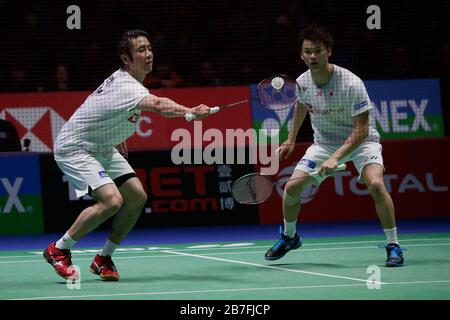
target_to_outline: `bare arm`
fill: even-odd
[[[144,98],[137,106],[140,110],[145,111],[149,111],[158,113],[166,117],[183,117],[187,113],[192,113],[196,115],[201,118],[202,117],[209,114],[209,109],[207,106],[201,105],[191,109],[179,104],[168,98],[150,95]]]
[[[293,116],[292,126],[289,131],[289,133],[287,141],[292,142],[290,143],[295,143],[298,132],[305,119],[307,112],[307,107],[298,101],[296,103]]]
[[[293,118],[291,127],[289,131],[288,139],[280,146],[278,153],[281,160],[284,160],[288,158],[294,149],[296,138],[299,130],[305,119],[307,112],[307,107],[298,101],[297,101],[295,106]]]
[[[333,171],[337,167],[339,160],[346,156],[355,150],[364,140],[368,136],[369,126],[369,111],[366,111],[352,118],[353,125],[353,129],[351,133],[342,146],[338,149],[336,151],[328,160],[323,163],[319,169],[320,174],[324,173],[326,175]]]

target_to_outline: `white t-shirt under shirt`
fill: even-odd
[[[139,102],[150,94],[146,88],[126,71],[119,69],[108,78],[92,93],[63,126],[56,140],[54,147],[54,153],[59,154],[70,153],[79,150],[85,150],[91,152],[109,152],[114,150],[115,146],[123,142],[135,132],[138,118],[140,114],[140,110],[136,107]]]
[[[333,74],[329,82],[325,85],[319,88],[312,78],[311,71],[309,70],[300,75],[297,79],[297,99],[307,107],[309,113],[314,134],[314,143],[321,145],[325,145],[338,146],[342,145],[352,132],[353,128],[352,116],[353,117],[373,108],[364,84],[362,80],[350,71],[337,65],[333,65]],[[375,119],[371,111],[369,111],[369,132],[368,137],[363,141],[370,141],[379,142],[380,137],[375,125]]]

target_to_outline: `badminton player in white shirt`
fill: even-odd
[[[123,155],[127,156],[127,149],[124,141],[133,134],[141,111],[155,112],[167,117],[185,117],[187,113],[195,115],[197,120],[209,115],[209,108],[204,104],[191,109],[181,105],[167,98],[152,96],[142,84],[146,75],[152,71],[153,55],[148,34],[142,30],[131,30],[124,33],[119,44],[119,50],[121,67],[102,83],[84,102],[64,125],[56,140],[54,148],[55,159],[58,165],[74,186],[78,197],[90,193],[97,203],[82,211],[74,223],[60,240],[51,243],[44,251],[44,257],[55,269],[56,273],[64,278],[78,278],[78,274],[72,266],[70,250],[81,238],[94,230],[107,219],[113,217],[112,229],[102,251],[94,259],[90,268],[91,272],[98,275],[104,280],[119,281],[119,275],[111,258],[113,252],[135,224],[146,201],[147,196],[140,181]]]
[[[372,106],[363,81],[348,70],[328,62],[331,52],[333,41],[331,34],[325,29],[316,25],[309,25],[300,36],[300,55],[309,70],[297,77],[297,101],[288,139],[279,147],[279,157],[284,160],[289,157],[294,148],[297,134],[308,112],[314,134],[314,142],[308,149],[297,165],[290,179],[296,178],[286,184],[283,200],[284,231],[273,247],[268,250],[265,256],[266,260],[276,260],[282,257],[290,250],[300,248],[302,241],[296,231],[297,218],[301,208],[301,193],[309,184],[319,184],[341,164],[352,161],[359,174],[359,183],[365,183],[374,202],[376,211],[387,238],[387,259],[384,265],[392,267],[404,265],[403,253],[398,241],[393,201],[385,187],[383,179],[384,168],[382,154],[382,147],[379,141],[380,137],[375,126],[374,118],[371,112]],[[309,175],[316,170],[320,173],[319,178],[314,178]]]

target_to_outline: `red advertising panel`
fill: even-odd
[[[450,216],[449,188],[450,184],[450,173],[446,159],[450,156],[450,139],[443,138],[441,139],[406,140],[383,141],[383,157],[386,170],[384,178],[386,187],[393,199],[396,215],[399,218]],[[300,221],[330,221],[376,219],[376,213],[373,201],[364,185],[357,183],[358,175],[352,164],[348,163],[348,167],[346,171],[339,172],[330,177],[321,184],[320,188],[312,187],[305,190],[302,194],[302,210],[299,217]],[[280,185],[274,191],[271,198],[266,202],[259,205],[260,223],[269,224],[282,223],[281,197],[284,185]],[[298,144],[293,154],[288,160],[281,163],[277,179],[287,179],[292,172],[297,162],[302,157],[309,144]]]
[[[0,94],[0,117],[13,123],[17,130],[21,140],[30,139],[31,145],[31,151],[42,152],[50,152],[54,142],[62,126],[84,101],[91,92],[69,92],[65,93],[40,93]],[[194,144],[194,134],[204,146],[211,143],[204,138],[204,134],[210,129],[218,129],[223,133],[228,129],[241,129],[246,130],[251,127],[251,111],[248,103],[242,105],[237,109],[223,110],[218,114],[205,119],[201,122],[188,122],[183,118],[166,118],[154,113],[146,112],[142,113],[137,123],[137,131],[127,142],[130,150],[168,149],[178,144],[181,139],[171,139],[172,133],[177,129],[185,129],[190,133],[192,147]],[[238,86],[236,87],[185,88],[151,90],[152,94],[170,98],[189,107],[193,107],[201,103],[211,106],[222,105],[249,98],[250,91],[248,86]],[[225,145],[220,141],[216,141],[220,145]],[[237,140],[234,146],[240,146]]]

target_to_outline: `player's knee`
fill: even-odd
[[[367,188],[369,192],[372,196],[376,196],[380,195],[385,191],[385,187],[383,181],[381,180],[375,179],[377,180],[374,180],[367,182]]]
[[[289,181],[286,185],[283,195],[283,202],[288,205],[295,205],[299,203],[300,203],[300,195],[302,192],[305,186],[305,184],[300,181],[301,182],[297,181],[293,180],[295,181]]]
[[[123,202],[122,196],[119,194],[111,194],[106,200],[102,202],[102,215],[109,217],[113,216],[122,206]]]
[[[305,182],[299,179],[300,180],[296,180],[288,181],[285,187],[285,192],[286,192],[291,195],[300,193],[304,190],[305,186]]]

